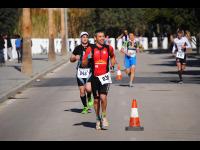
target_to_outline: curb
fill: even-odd
[[[14,95],[16,95],[19,91],[23,90],[27,87],[33,82],[37,79],[40,78],[50,72],[54,70],[58,67],[62,66],[64,64],[69,62],[69,58],[65,59],[67,58],[62,58],[62,60],[54,64],[43,71],[38,73],[35,74],[37,75],[35,75],[30,79],[21,84],[7,92],[1,95],[0,96],[0,103],[1,103],[7,100],[8,99],[10,98],[8,97],[14,97]]]

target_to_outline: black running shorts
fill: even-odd
[[[102,85],[98,77],[93,76],[91,80],[92,90],[94,98],[95,99],[99,99],[99,95],[102,94],[108,95],[107,94],[109,90],[110,84],[106,84]]]
[[[91,82],[92,74],[92,72],[88,78],[78,78],[77,76],[77,82],[78,86],[84,86],[86,83]]]
[[[179,62],[182,64],[186,64],[186,54],[184,58],[185,59],[177,58],[176,59],[177,64]]]

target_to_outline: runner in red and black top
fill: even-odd
[[[88,56],[92,57],[91,58],[92,67],[92,77],[91,82],[92,86],[92,90],[94,98],[94,107],[96,114],[97,118],[96,129],[98,130],[102,128],[100,127],[107,127],[108,125],[108,121],[106,117],[107,98],[107,94],[109,89],[110,82],[112,84],[111,77],[109,70],[109,62],[111,59],[111,66],[114,66],[116,62],[115,57],[114,51],[112,46],[106,45],[104,44],[105,40],[105,36],[103,31],[96,31],[94,39],[95,37],[96,44],[91,45],[87,48],[84,57],[83,55],[82,67],[86,67],[88,63]],[[102,115],[100,118],[100,99],[101,101],[102,111]]]

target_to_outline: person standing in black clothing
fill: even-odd
[[[11,61],[13,60],[12,51],[12,45],[11,40],[9,35],[6,36],[7,44],[7,50],[8,60]]]
[[[4,47],[5,42],[2,34],[0,36],[0,66],[6,65],[5,64],[4,51],[5,45]]]

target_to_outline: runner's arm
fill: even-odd
[[[176,45],[175,42],[172,49],[172,53],[175,54],[176,49]]]
[[[129,55],[125,49],[126,48],[127,50],[127,43],[125,42],[122,46],[121,50],[119,51],[126,55]]]
[[[75,62],[80,59],[80,55],[76,55],[72,54],[70,58],[70,62],[72,63]]]
[[[70,56],[70,61],[71,63],[75,62],[80,59],[80,56],[79,51],[77,46],[72,53],[71,58]]]
[[[91,49],[92,51],[91,47],[88,47],[86,50],[85,54],[83,56],[82,63],[82,67],[86,67],[88,64],[88,57],[91,53]],[[90,55],[90,57],[91,57],[91,56]]]

